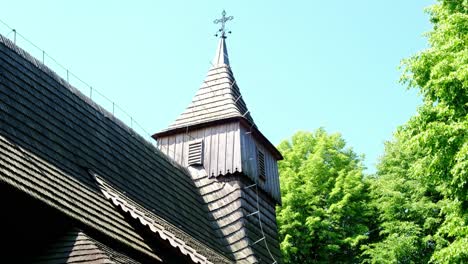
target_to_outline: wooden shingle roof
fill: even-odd
[[[129,222],[129,217],[104,196],[96,181],[90,174],[90,170],[100,175],[110,186],[138,204],[152,220],[158,222],[175,239],[183,240],[183,247],[176,247],[184,254],[204,257],[193,261],[201,263],[230,263],[229,253],[225,249],[223,238],[218,234],[205,204],[187,171],[169,160],[155,148],[132,130],[59,77],[55,73],[0,34],[0,181],[10,185],[55,208],[69,217],[111,239],[119,242],[156,260],[160,260],[158,249],[152,247],[135,228],[135,223]]]
[[[229,61],[225,38],[221,37],[219,41],[218,47],[210,69],[205,80],[189,105],[181,115],[163,132],[192,126],[204,123],[208,123],[233,118],[241,118],[246,120],[251,126],[256,127],[253,119],[242,96],[230,66]]]
[[[58,239],[48,247],[48,249],[41,255],[32,260],[32,264],[54,264],[69,263],[71,264],[76,263],[99,264],[139,264],[141,263],[101,243],[87,235],[81,230],[74,228]]]

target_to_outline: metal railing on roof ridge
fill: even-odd
[[[75,88],[87,96],[93,101],[111,113],[115,117],[119,119],[147,141],[151,144],[156,147],[155,141],[147,131],[126,111],[121,107],[98,90],[83,80],[60,63],[37,45],[11,27],[0,19],[0,34],[11,40],[16,45],[29,53],[33,57],[49,68]]]

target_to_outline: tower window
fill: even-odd
[[[265,161],[265,157],[264,153],[259,150],[257,150],[257,154],[258,172],[259,178],[263,180],[266,180]]]
[[[196,140],[198,141],[193,141],[189,143],[188,150],[188,165],[203,165],[203,141],[201,140]]]

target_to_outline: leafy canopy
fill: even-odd
[[[468,262],[468,111],[468,0],[444,0],[428,9],[434,28],[428,34],[429,48],[403,62],[402,82],[407,84],[409,88],[419,89],[424,101],[417,114],[397,131],[393,141],[387,144],[385,154],[378,169],[378,177],[374,182],[371,193],[376,207],[379,212],[380,230],[380,240],[364,247],[369,263],[461,263]]]
[[[282,190],[282,206],[277,208],[277,219],[279,224],[281,245],[285,263],[326,263],[349,262],[358,257],[360,253],[359,247],[367,238],[367,186],[363,180],[363,168],[360,158],[350,149],[345,147],[345,142],[339,134],[328,135],[323,129],[319,129],[313,133],[305,132],[297,132],[290,141],[283,141],[278,147],[285,159],[279,163],[280,178]]]

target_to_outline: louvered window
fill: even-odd
[[[259,178],[263,180],[266,180],[265,161],[265,157],[264,153],[259,150],[257,152],[258,171]]]
[[[198,140],[189,143],[188,156],[188,165],[203,165],[203,142],[202,140]]]

